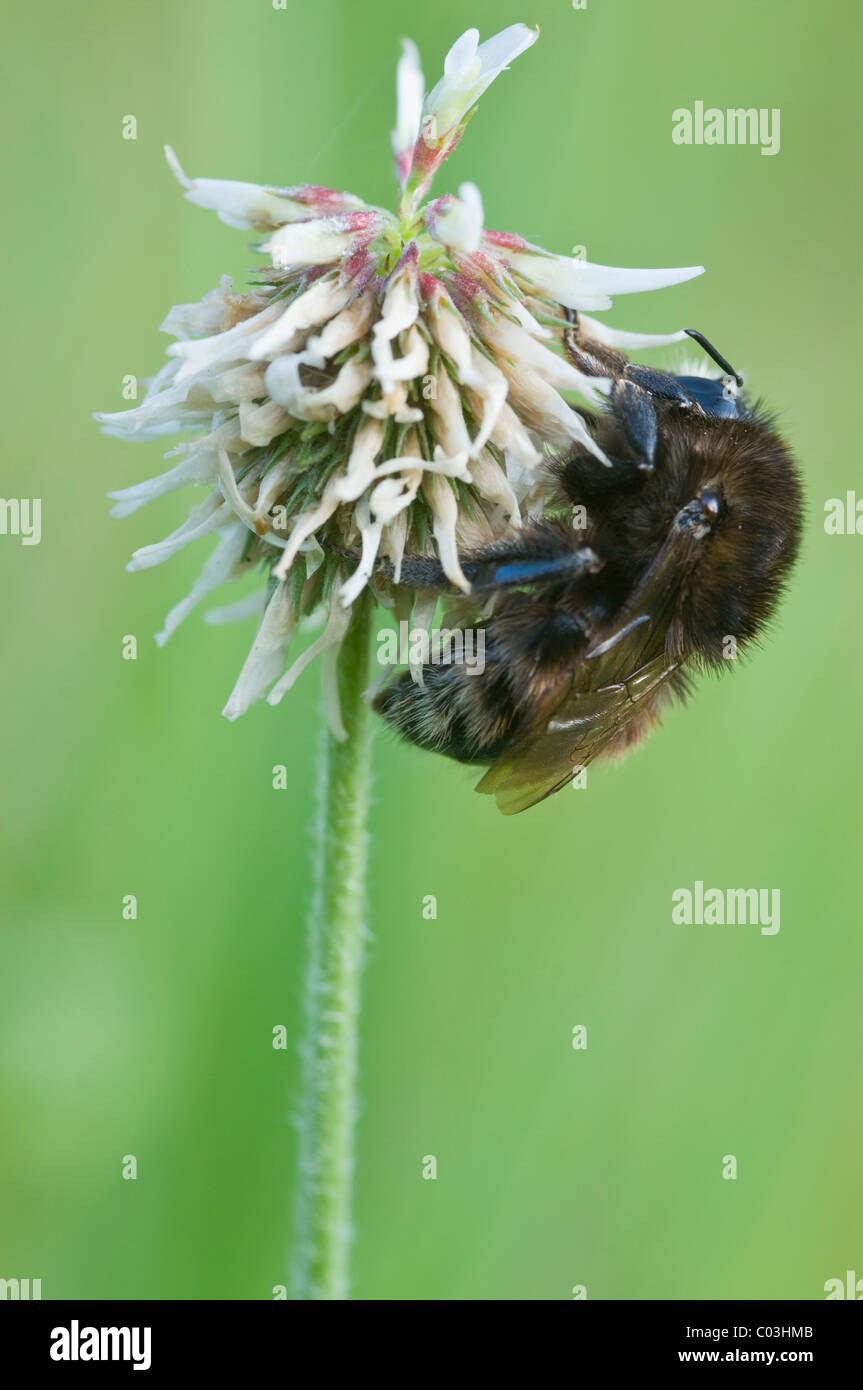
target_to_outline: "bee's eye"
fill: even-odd
[[[718,380],[700,377],[682,376],[674,379],[681,385],[688,395],[707,415],[722,418],[740,418],[745,412],[742,401],[738,393],[735,380],[728,377]],[[733,382],[733,392],[729,383]]]
[[[720,518],[723,506],[721,497],[717,491],[708,488],[702,490],[699,494],[699,498],[703,511],[713,524]]]

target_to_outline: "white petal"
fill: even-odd
[[[160,331],[171,334],[179,339],[209,335],[221,331],[222,325],[233,285],[231,276],[223,275],[218,287],[208,292],[200,302],[173,306],[160,327]]]
[[[268,394],[294,417],[308,421],[330,422],[351,409],[357,404],[372,380],[372,364],[366,360],[360,361],[350,357],[342,366],[331,384],[322,388],[304,386],[300,379],[300,368],[308,358],[304,352],[276,358],[267,368],[266,383]]]
[[[470,467],[471,481],[481,495],[494,504],[500,507],[505,517],[514,525],[521,525],[521,519],[519,506],[514,490],[500,467],[491,455],[485,452],[473,460]]]
[[[467,30],[452,47],[446,57],[443,77],[426,99],[423,110],[423,125],[432,117],[436,119],[436,137],[441,140],[455,127],[496,77],[518,56],[534,43],[539,33],[522,24],[514,24],[479,46],[477,29]]]
[[[609,386],[605,378],[590,377],[580,372],[568,361],[537,341],[528,333],[499,314],[492,321],[483,320],[481,324],[482,335],[498,354],[521,367],[535,370],[551,385],[560,390],[577,390],[589,401],[595,405],[601,404],[600,394],[607,394]]]
[[[383,425],[376,420],[370,418],[360,426],[354,438],[345,472],[333,480],[334,495],[341,501],[354,501],[361,496],[375,476],[375,459],[380,450],[383,439]]]
[[[500,253],[518,275],[550,294],[560,303],[574,309],[603,309],[611,306],[611,295],[637,292],[665,287],[686,281],[703,272],[703,267],[647,270],[602,266],[578,259],[545,255],[531,251]]]
[[[397,585],[400,581],[402,561],[407,537],[408,519],[407,510],[402,510],[397,514],[389,525],[385,528],[381,546],[381,550],[390,558],[393,565],[393,582]]]
[[[179,625],[201,600],[216,588],[236,576],[240,571],[240,559],[246,543],[248,532],[241,524],[236,523],[224,529],[220,542],[207,561],[188,595],[170,610],[166,617],[163,630],[156,634],[156,643],[162,647]]]
[[[510,383],[510,398],[522,420],[553,448],[563,448],[573,441],[581,443],[602,462],[610,466],[609,461],[591,436],[581,416],[565,402],[558,392],[534,371],[517,369],[502,359],[501,366]]]
[[[417,48],[411,39],[402,39],[402,53],[397,66],[397,124],[392,136],[392,149],[397,159],[413,149],[419,133],[424,91],[424,80]]]
[[[278,704],[308,665],[329,646],[340,643],[350,622],[350,609],[344,607],[335,600],[331,605],[327,624],[322,635],[300,655],[269,693],[267,700],[270,705]]]
[[[118,503],[111,510],[110,515],[115,518],[123,518],[133,513],[148,502],[187,484],[199,484],[214,481],[217,469],[214,455],[208,451],[193,450],[187,453],[173,468],[158,476],[121,490],[111,491],[107,495]]]
[[[482,237],[483,223],[483,208],[481,196],[476,186],[470,182],[460,185],[459,198],[450,197],[437,200],[425,209],[425,218],[433,239],[444,245],[471,254],[479,249]]]
[[[372,574],[377,556],[384,520],[371,514],[369,499],[361,498],[354,510],[354,520],[360,532],[361,540],[361,556],[356,568],[341,588],[337,601],[347,608],[351,605],[366,585]]]
[[[684,330],[666,334],[646,334],[619,330],[581,313],[579,318],[589,337],[603,344],[626,351],[669,345],[677,342],[686,341],[688,336]]]
[[[243,358],[257,356],[253,350],[259,333],[282,314],[282,305],[276,302],[224,332],[206,338],[174,343],[167,350],[170,356],[180,357],[182,361],[177,373],[178,383],[205,370],[218,362],[236,361]]]
[[[204,615],[204,622],[211,626],[221,626],[244,620],[252,617],[259,618],[263,615],[266,595],[264,590],[259,590],[245,596],[233,603],[208,610]]]
[[[353,292],[351,285],[339,285],[336,279],[329,274],[315,282],[284,309],[277,305],[278,319],[268,331],[255,340],[248,354],[252,359],[263,359],[285,350],[291,350],[300,344],[302,334],[310,328],[324,324],[342,309],[349,301]]]
[[[467,395],[473,405],[478,399],[482,413],[480,429],[473,442],[471,451],[473,455],[478,455],[491,437],[505,403],[508,391],[508,384],[503,374],[479,352],[474,352],[471,359],[470,384],[467,389]]]
[[[308,266],[323,265],[338,261],[345,255],[356,234],[346,229],[339,218],[324,218],[311,220],[282,227],[263,244],[261,250],[270,254],[274,267],[282,269],[292,266]]]
[[[461,397],[446,368],[441,364],[438,368],[435,380],[435,391],[430,401],[435,423],[434,429],[435,437],[447,454],[454,455],[462,453],[469,454],[472,449],[472,441],[465,422],[462,410]]]
[[[221,527],[231,520],[233,512],[228,503],[222,501],[220,493],[214,492],[194,509],[184,524],[162,541],[141,548],[135,552],[126,567],[128,571],[136,571],[152,567],[163,562],[188,544]]]
[[[291,422],[281,406],[275,400],[268,400],[258,406],[251,402],[242,402],[239,409],[239,426],[241,438],[250,445],[257,447],[264,447],[285,430]]]
[[[322,496],[318,505],[301,514],[295,523],[282,556],[271,573],[280,579],[285,578],[304,541],[322,526],[333,514],[340,504],[337,488],[337,478],[331,478],[325,486]]]
[[[466,593],[470,593],[470,585],[462,571],[457,551],[456,528],[458,517],[458,507],[450,480],[432,473],[427,473],[423,481],[423,491],[433,516],[433,531],[442,568],[451,582]]]
[[[206,378],[201,381],[214,401],[220,403],[225,402],[233,404],[259,399],[265,395],[264,374],[264,367],[251,363],[245,363]]]
[[[359,296],[344,309],[329,320],[320,333],[309,337],[305,348],[311,363],[322,367],[325,362],[364,337],[371,327],[376,309],[376,303],[372,291],[367,291]]]
[[[225,717],[232,720],[246,712],[250,705],[262,697],[283,666],[286,651],[296,623],[289,585],[279,583],[272,595],[248,656],[223,712]]]
[[[298,217],[308,215],[308,210],[290,199],[276,194],[264,187],[249,183],[209,179],[189,179],[184,173],[171,147],[165,146],[165,154],[168,162],[190,202],[217,212],[221,220],[231,227],[242,229],[277,227]]]

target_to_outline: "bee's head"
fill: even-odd
[[[670,537],[685,564],[685,578],[680,589],[678,614],[689,644],[711,663],[727,657],[730,637],[743,644],[756,636],[772,613],[799,548],[802,500],[800,481],[791,454],[768,420],[749,410],[738,416],[704,412],[682,412],[661,430],[653,479],[667,506],[672,492],[682,504],[675,510]]]

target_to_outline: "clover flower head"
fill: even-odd
[[[236,293],[228,276],[199,302],[173,307],[161,327],[175,339],[140,405],[122,413],[96,415],[107,434],[134,440],[184,435],[169,452],[170,468],[157,477],[113,493],[115,517],[128,516],[149,500],[190,484],[207,492],[173,534],[134,552],[129,570],[158,565],[192,541],[214,534],[219,539],[189,594],[170,611],[156,641],[163,644],[189,613],[219,586],[260,566],[264,577],[257,596],[206,614],[211,623],[257,615],[258,632],[223,713],[234,719],[261,697],[276,705],[315,656],[324,654],[325,704],[336,736],[343,732],[332,686],[335,654],[348,626],[351,606],[368,587],[387,606],[430,622],[434,605],[399,582],[404,554],[435,554],[455,589],[470,593],[458,556],[467,547],[503,537],[542,509],[547,487],[544,459],[575,441],[600,452],[569,394],[593,404],[610,383],[581,375],[560,352],[566,310],[604,311],[614,295],[672,285],[702,269],[626,270],[549,253],[514,234],[487,230],[480,191],[472,184],[425,202],[434,175],[460,140],[477,100],[507,65],[534,43],[538,32],[516,23],[482,44],[474,28],[461,35],[446,57],[443,77],[427,96],[415,46],[405,39],[397,71],[398,111],[392,143],[399,189],[397,212],[370,206],[354,195],[304,183],[286,187],[187,177],[170,148],[167,158],[189,202],[214,211],[229,227],[257,231],[265,261],[250,292]],[[645,347],[680,341],[684,334],[627,335],[587,318],[590,335],[615,347]],[[324,630],[285,670],[288,648],[299,625],[313,614],[322,616]]]

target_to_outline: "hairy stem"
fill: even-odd
[[[340,1300],[348,1298],[355,1125],[357,1110],[357,1061],[361,979],[364,949],[370,765],[371,713],[361,695],[367,684],[373,603],[366,597],[355,604],[354,616],[338,657],[337,679],[346,738],[340,742],[327,729],[320,775],[316,840],[315,895],[309,921],[305,1032],[300,1122],[296,1244],[293,1271],[293,1298],[304,1300]]]

